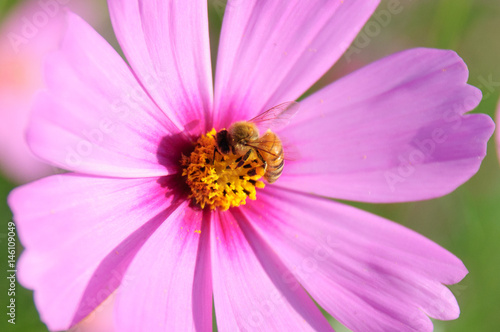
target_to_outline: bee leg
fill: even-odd
[[[239,168],[243,166],[248,159],[250,155],[252,150],[250,148],[245,155],[241,156],[234,161],[237,163],[236,169],[237,168]]]
[[[243,157],[243,161],[245,161],[245,163],[248,159],[252,151],[252,149],[249,149],[245,155]]]
[[[255,151],[258,157],[262,162],[264,169],[267,170],[267,163],[264,159],[260,153],[256,148]]]
[[[213,166],[215,163],[215,157],[217,152],[218,152],[217,148],[214,149],[212,164]]]

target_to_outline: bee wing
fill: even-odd
[[[255,124],[259,127],[263,129],[269,129],[275,131],[280,129],[288,125],[290,121],[295,115],[298,111],[299,107],[299,103],[293,101],[289,102],[285,102],[273,107],[262,113],[258,115],[249,121]]]
[[[301,159],[301,154],[299,150],[296,146],[292,144],[288,141],[284,139],[281,139],[284,151],[284,159],[288,161],[297,161]]]
[[[281,139],[281,141],[284,152],[284,159],[288,161],[296,161],[300,159],[301,159],[301,155],[299,151],[296,146],[295,146],[286,140]],[[261,146],[259,146],[263,143],[268,143],[269,141],[264,140],[260,137],[259,139],[246,144],[246,146],[248,146],[260,151],[263,151],[270,154],[274,156],[276,156],[273,152]]]

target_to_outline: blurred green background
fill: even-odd
[[[493,139],[490,140],[488,153],[478,174],[450,195],[436,200],[410,203],[378,205],[349,203],[402,224],[432,239],[461,258],[469,270],[469,275],[459,284],[450,287],[457,297],[462,313],[458,320],[447,322],[435,321],[435,331],[498,331],[500,326],[500,166]],[[416,47],[435,47],[455,50],[467,63],[470,73],[469,83],[478,87],[483,91],[483,101],[474,112],[486,113],[493,117],[500,93],[500,0],[399,0],[401,12],[390,16],[389,20],[380,25],[380,31],[369,38],[369,42],[358,40],[361,52],[350,57],[342,57],[337,64],[314,88],[319,87],[345,74],[377,59],[401,50]],[[17,185],[3,175],[0,179],[0,219],[3,225],[0,229],[0,243],[4,257],[0,259],[1,278],[0,289],[0,305],[3,309],[0,322],[0,331],[48,331],[40,321],[32,300],[32,293],[18,285],[16,297],[17,317],[15,326],[6,323],[5,308],[8,302],[6,277],[7,263],[6,237],[7,223],[12,217],[6,202],[7,193]],[[211,0],[209,9],[212,46],[216,48],[225,0]],[[0,0],[0,22],[22,1]],[[383,1],[378,11],[387,9],[388,3],[397,0]],[[339,331],[348,331],[332,320],[333,326]]]

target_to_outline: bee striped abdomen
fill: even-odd
[[[282,173],[284,165],[284,153],[282,144],[280,140],[277,135],[270,131],[267,131],[259,140],[259,149],[261,154],[267,165],[266,170],[264,177],[269,183],[273,183],[279,178]]]

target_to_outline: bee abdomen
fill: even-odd
[[[272,183],[276,181],[281,175],[282,173],[283,167],[280,167],[270,172],[266,172],[266,173],[264,176],[266,180],[270,183]]]
[[[283,170],[284,164],[284,153],[282,144],[280,140],[277,135],[270,131],[267,131],[260,139],[259,149],[263,160],[266,164],[266,172],[263,177],[270,183],[275,182],[280,176]]]
[[[278,153],[277,152],[275,157],[269,159],[268,162],[268,166],[266,170],[266,172],[264,176],[269,183],[273,183],[274,182],[279,178],[282,173],[284,166],[285,161],[283,157],[283,151],[282,147],[280,147],[280,151]]]

